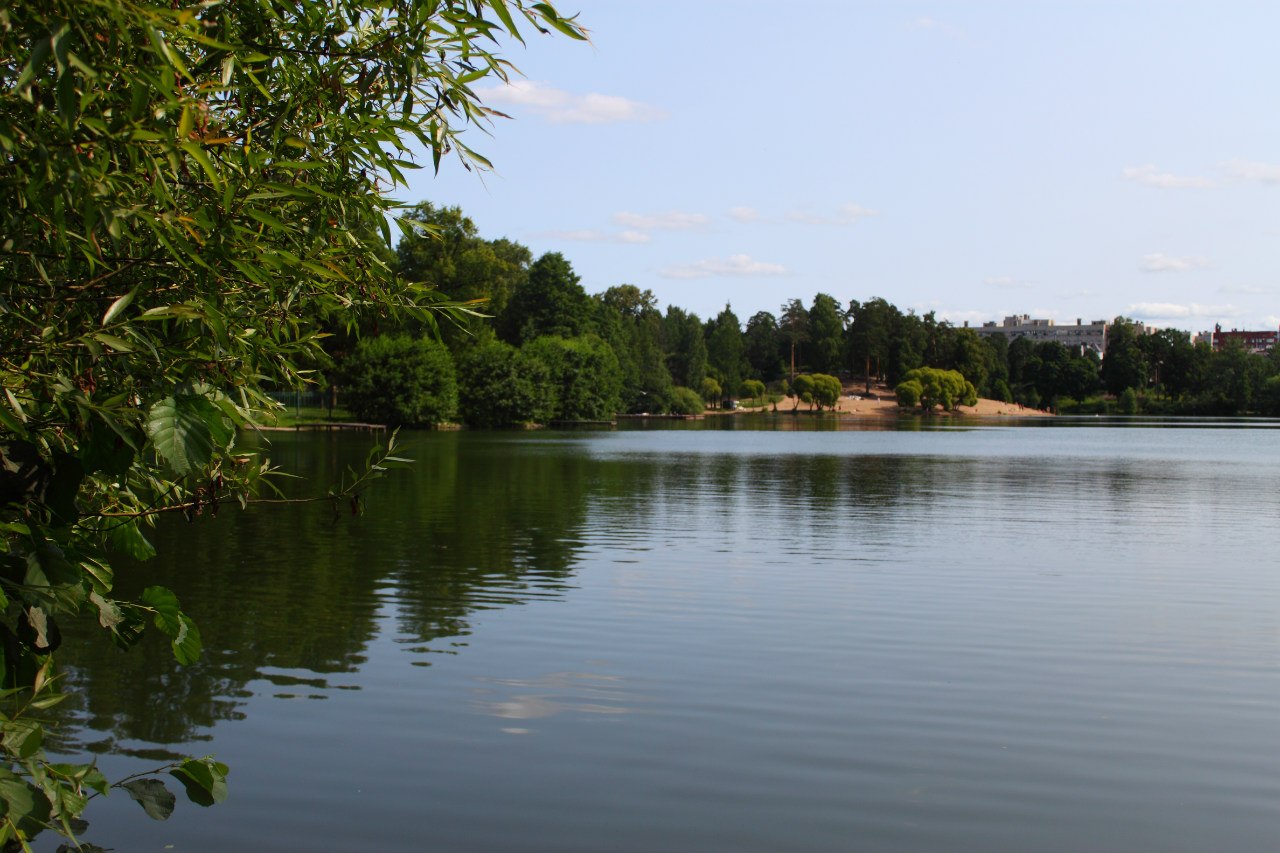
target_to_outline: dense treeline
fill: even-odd
[[[425,328],[369,329],[360,341],[335,337],[336,376],[356,414],[394,423],[430,423],[456,419],[475,427],[499,427],[531,422],[608,419],[616,413],[692,413],[742,397],[763,399],[766,391],[817,407],[835,405],[830,376],[859,382],[869,394],[876,385],[907,389],[900,396],[911,405],[954,407],[978,396],[1063,412],[1138,412],[1206,414],[1280,413],[1280,360],[1229,347],[1217,352],[1175,329],[1148,334],[1135,322],[1118,317],[1110,330],[1105,356],[1051,342],[988,336],[938,320],[933,313],[904,312],[883,298],[842,302],[830,294],[786,301],[775,314],[762,309],[742,322],[729,306],[706,321],[674,305],[660,312],[653,293],[625,283],[589,296],[567,257],[553,252],[534,259],[528,249],[507,239],[485,240],[461,210],[423,203],[410,217],[419,229],[398,245],[393,262],[401,273],[475,305],[475,314],[435,335]],[[393,342],[379,340],[388,331]]]

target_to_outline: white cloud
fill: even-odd
[[[1127,306],[1123,311],[1125,315],[1146,321],[1184,321],[1190,319],[1205,320],[1211,318],[1226,318],[1240,315],[1240,310],[1232,305],[1205,305],[1197,303],[1138,303]]]
[[[879,215],[878,211],[870,209],[854,203],[845,203],[839,207],[839,217],[844,220],[852,220]]]
[[[724,259],[713,258],[682,265],[669,266],[659,270],[659,275],[665,278],[680,279],[690,279],[723,276],[732,276],[736,277],[785,275],[788,271],[783,265],[758,261],[745,254],[737,254]]]
[[[833,225],[837,226],[850,225],[863,218],[877,216],[879,212],[854,203],[845,203],[840,206],[835,215],[827,215],[817,214],[807,211],[792,211],[785,215],[788,220],[802,224],[813,225]]]
[[[516,80],[500,86],[481,89],[480,94],[486,102],[496,105],[508,105],[528,108],[549,122],[556,123],[599,124],[658,120],[665,117],[663,111],[653,106],[618,96],[591,93],[580,95],[564,91],[536,81]]]
[[[1212,188],[1216,186],[1215,182],[1209,178],[1198,176],[1182,176],[1162,171],[1157,166],[1150,164],[1134,167],[1127,167],[1122,171],[1125,178],[1145,185],[1163,188]]]
[[[912,30],[927,31],[941,34],[952,39],[959,39],[963,37],[962,31],[955,26],[939,20],[929,15],[919,15],[907,22],[907,27]]]
[[[1250,285],[1225,285],[1218,288],[1219,293],[1231,294],[1254,295],[1263,295],[1269,293],[1268,289],[1262,287]]]
[[[1141,269],[1147,272],[1183,272],[1206,267],[1208,263],[1206,259],[1198,256],[1176,257],[1167,255],[1163,253],[1152,253],[1144,255]]]
[[[664,230],[701,230],[709,224],[710,220],[705,214],[674,211],[657,214],[639,214],[625,211],[614,214],[613,221],[618,225],[639,231]]]
[[[958,311],[942,309],[937,309],[938,318],[946,321],[957,327],[963,327],[966,323],[973,328],[978,328],[985,322],[989,322],[995,319],[985,313],[978,311]]]
[[[641,244],[650,242],[651,238],[647,233],[631,230],[616,232],[601,231],[593,229],[579,229],[542,232],[539,236],[554,239],[581,242],[595,242]]]
[[[1254,161],[1233,160],[1223,164],[1223,166],[1233,178],[1269,184],[1280,184],[1280,165],[1264,163]]]
[[[728,213],[729,217],[741,223],[752,223],[759,222],[761,218],[759,211],[754,208],[743,206],[738,206],[729,209]]]

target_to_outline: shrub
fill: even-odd
[[[843,389],[839,379],[828,374],[814,373],[812,377],[813,384],[812,393],[813,401],[817,403],[820,409],[824,406],[834,409],[838,402]]]
[[[896,386],[895,390],[897,397],[898,405],[903,408],[911,408],[919,404],[923,392],[923,388],[920,382],[914,379],[905,381]]]
[[[494,340],[470,349],[460,357],[458,367],[458,389],[460,417],[468,427],[483,429],[505,428],[545,419],[549,393],[549,375],[545,365],[507,344]]]
[[[453,417],[457,406],[457,393],[454,367],[447,349],[437,341],[396,334],[362,339],[343,365],[345,404],[358,419],[395,426],[431,425],[447,421]]]
[[[720,383],[711,377],[707,377],[702,380],[700,391],[702,399],[708,403],[713,403],[718,402],[722,395],[722,389]]]
[[[1126,415],[1136,414],[1138,410],[1138,397],[1136,391],[1131,387],[1126,389],[1118,396],[1116,409],[1118,413]]]
[[[603,420],[611,418],[620,408],[621,380],[617,358],[612,349],[601,339],[593,334],[572,338],[543,336],[525,345],[522,350],[526,357],[540,361],[547,371],[546,383],[548,406],[542,414],[542,420]]]
[[[690,388],[679,386],[673,389],[669,406],[669,410],[672,414],[695,415],[701,414],[705,408],[705,404],[701,396]]]

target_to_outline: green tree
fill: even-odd
[[[789,395],[797,400],[795,408],[798,408],[799,402],[807,403],[812,407],[815,402],[815,386],[814,377],[810,374],[800,374],[793,379],[789,387]]]
[[[925,365],[925,353],[929,345],[930,331],[924,320],[910,310],[907,314],[896,313],[892,315],[892,331],[889,338],[887,362],[884,369],[884,376],[887,383],[894,386],[905,377],[908,372]]]
[[[831,375],[840,371],[844,357],[844,334],[843,311],[835,298],[822,292],[815,296],[808,314],[808,324],[809,340],[806,349],[806,364],[812,371]]]
[[[912,369],[904,376],[904,380],[896,388],[900,401],[905,398],[917,398],[923,411],[930,411],[936,406],[940,406],[945,410],[954,410],[960,405],[973,405],[977,400],[976,389],[958,371],[927,367]]]
[[[273,405],[260,387],[264,381],[292,388],[324,361],[321,332],[325,325],[354,328],[369,314],[433,325],[434,310],[447,309],[436,290],[398,278],[388,264],[394,187],[403,186],[415,142],[436,166],[451,152],[472,168],[487,165],[463,138],[463,130],[490,117],[473,86],[508,79],[511,65],[494,51],[502,32],[517,39],[521,28],[584,35],[549,5],[521,0],[249,3],[43,0],[0,5],[0,218],[0,379],[0,453],[5,471],[0,499],[0,601],[6,695],[3,719],[0,844],[21,846],[45,825],[69,836],[90,791],[105,791],[106,781],[93,765],[48,765],[41,749],[40,708],[55,700],[52,676],[57,622],[85,612],[122,646],[134,644],[146,624],[154,624],[184,663],[200,654],[199,633],[169,590],[148,586],[137,601],[114,599],[111,553],[145,557],[152,550],[141,528],[161,513],[196,511],[223,501],[253,502],[267,462],[235,448],[235,428],[263,418]],[[208,804],[225,796],[225,767],[211,760],[185,763],[173,771],[195,799]],[[173,806],[147,778],[129,789],[157,816]]]
[[[570,338],[590,332],[591,303],[569,261],[561,253],[547,253],[538,258],[531,266],[526,281],[516,288],[498,322],[499,335],[506,341],[518,345],[549,335]]]
[[[675,306],[668,306],[662,325],[662,339],[669,373],[675,383],[691,388],[700,388],[707,370],[707,352],[702,323],[696,314],[688,313]]]
[[[1118,316],[1108,329],[1106,348],[1100,371],[1101,378],[1107,391],[1117,396],[1127,388],[1133,388],[1139,392],[1147,386],[1149,367],[1147,358],[1139,341],[1140,335],[1137,322]]]
[[[811,376],[813,387],[811,394],[813,400],[819,408],[826,407],[834,409],[840,398],[842,387],[839,379],[828,374],[816,373]]]
[[[720,384],[724,394],[730,394],[740,386],[744,371],[744,351],[742,329],[737,317],[727,304],[725,308],[713,321],[708,322],[707,345],[708,364]]]
[[[912,408],[919,405],[924,392],[923,386],[920,381],[912,379],[901,382],[895,389],[898,405],[902,408]]]
[[[600,333],[614,350],[619,363],[622,380],[622,410],[633,413],[666,411],[670,401],[673,385],[662,347],[662,317],[656,307],[656,299],[650,290],[641,290],[633,285],[618,285],[596,297],[596,325]]]
[[[760,400],[764,395],[766,388],[765,384],[759,380],[753,379],[746,379],[741,383],[740,394],[744,397],[755,400]]]
[[[801,344],[809,339],[809,315],[800,299],[790,299],[782,306],[779,326],[783,339],[787,342],[789,351],[789,370],[788,375],[792,380],[797,374],[797,352]]]
[[[472,428],[499,429],[546,420],[549,407],[550,375],[543,363],[500,341],[493,340],[468,349],[460,357],[458,365],[458,391],[460,416],[464,424]]]
[[[1218,351],[1213,353],[1209,363],[1206,385],[1201,405],[1216,414],[1237,415],[1251,411],[1254,405],[1254,396],[1264,383],[1267,371],[1267,360],[1246,350],[1238,340],[1231,339]]]
[[[901,315],[897,308],[882,298],[876,297],[864,303],[851,302],[847,314],[849,322],[848,342],[851,372],[864,372],[866,393],[870,393],[872,382],[883,378],[893,348],[892,343],[895,330],[900,320]]]
[[[546,368],[549,405],[544,417],[546,421],[609,420],[619,409],[621,384],[617,360],[611,348],[599,336],[591,335],[569,338],[548,335],[537,339],[521,348],[526,356],[540,362]]]
[[[395,250],[395,269],[404,279],[430,286],[486,315],[501,314],[513,293],[527,277],[532,258],[528,248],[506,239],[486,240],[480,237],[476,224],[457,207],[437,207],[429,202],[422,202],[408,211],[401,221],[408,228]],[[441,330],[453,350],[489,325],[489,321],[481,316],[467,315],[461,323],[444,323]]]
[[[705,410],[705,403],[702,397],[692,389],[677,385],[673,390],[669,409],[672,414],[699,415]]]
[[[992,352],[971,328],[952,329],[950,344],[951,356],[949,360],[950,366],[959,372],[977,388],[986,388],[992,371],[991,364]]]
[[[711,377],[705,377],[700,384],[699,392],[702,399],[708,404],[715,404],[719,402],[723,393],[720,383]]]
[[[781,356],[782,339],[776,318],[769,311],[759,311],[748,320],[744,333],[744,342],[745,356],[752,372],[758,377],[767,383],[781,378],[785,372]]]
[[[359,419],[397,427],[439,424],[451,420],[457,410],[457,390],[454,366],[448,351],[442,343],[431,339],[415,338],[407,334],[393,334],[362,339],[351,356],[343,363],[342,374],[345,404]]]
[[[987,388],[983,395],[1011,403],[1012,397],[1009,388],[1009,364],[1008,359],[1009,343],[1004,334],[997,334],[982,337],[981,341],[986,350],[986,360],[988,367]]]

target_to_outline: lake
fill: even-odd
[[[88,841],[130,851],[602,851],[606,853],[832,851],[1277,851],[1280,840],[1280,423],[1058,420],[1020,425],[908,421],[912,428],[788,416],[627,425],[613,432],[425,433],[407,436],[415,466],[373,486],[362,518],[326,503],[264,508],[162,525],[158,560],[120,570],[122,590],[166,583],[200,624],[207,652],[196,666],[177,667],[159,636],[123,655],[102,638],[66,661],[69,682],[90,698],[65,716],[62,749],[96,752],[111,777],[159,765],[176,753],[213,754],[231,766],[229,801],[208,810],[183,801],[168,823],[152,823],[122,791],[90,805]],[[364,457],[372,438],[352,435],[272,433],[271,457],[309,479],[292,492],[319,491]]]

